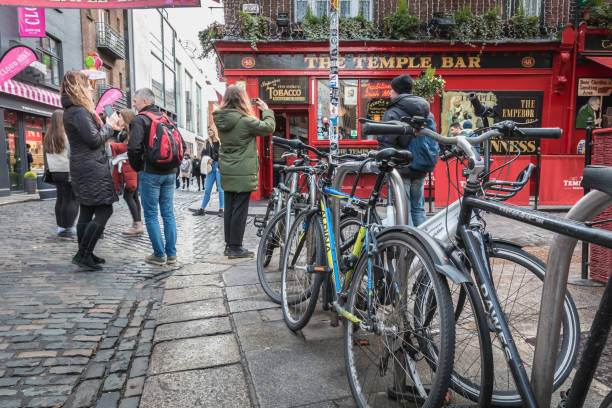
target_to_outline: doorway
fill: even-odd
[[[300,139],[303,143],[308,144],[308,132],[309,128],[307,111],[276,111],[275,115],[276,125],[275,136],[287,139]],[[273,145],[272,150],[272,164],[290,164],[291,161],[282,158],[282,154],[287,150],[277,145]],[[276,186],[280,178],[279,172],[273,171],[272,178],[272,182],[271,186]]]

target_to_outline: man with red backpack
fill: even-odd
[[[128,156],[131,167],[139,172],[139,186],[146,227],[154,250],[153,254],[145,257],[145,262],[158,265],[171,264],[176,263],[177,259],[176,248],[177,234],[173,202],[175,175],[184,155],[185,149],[185,144],[176,126],[155,104],[155,97],[153,91],[147,88],[136,90],[133,99],[133,105],[139,112],[130,125],[130,138],[128,144]],[[162,236],[158,218],[158,208],[164,224],[165,245]]]

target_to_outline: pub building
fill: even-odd
[[[529,42],[509,41],[472,46],[442,42],[380,41],[340,41],[339,80],[340,102],[338,123],[340,152],[362,153],[377,147],[377,141],[361,135],[359,117],[381,120],[390,99],[390,82],[396,75],[409,74],[415,79],[426,69],[433,66],[446,82],[445,90],[430,103],[440,134],[449,134],[449,125],[455,121],[465,126],[469,121],[474,128],[482,126],[481,120],[476,118],[467,96],[469,92],[476,92],[480,100],[490,106],[496,106],[503,119],[509,119],[539,127],[561,127],[563,131],[562,139],[537,142],[515,142],[522,151],[520,159],[512,164],[508,178],[516,175],[530,162],[536,163],[538,152],[543,177],[567,177],[580,179],[583,167],[570,166],[575,173],[555,174],[565,169],[555,158],[584,164],[584,157],[576,154],[585,131],[574,127],[578,110],[590,99],[583,92],[604,92],[597,115],[601,115],[603,108],[610,106],[611,82],[610,58],[602,55],[612,54],[609,31],[592,33],[582,26],[578,34],[570,27],[564,31],[561,41]],[[245,86],[250,98],[260,97],[274,110],[277,124],[275,136],[298,139],[319,148],[328,148],[329,86],[329,44],[325,42],[299,41],[258,43],[257,50],[252,49],[249,42],[218,40],[214,44],[227,85]],[[273,163],[279,161],[280,155],[274,155],[269,138],[260,138],[259,145],[261,160],[259,189],[251,198],[257,200],[268,196],[273,186]],[[436,205],[446,205],[448,185],[445,163],[439,163],[434,174]],[[546,186],[556,189],[552,197],[544,196],[542,204],[569,204],[555,183],[547,181]],[[492,141],[491,153],[498,156],[496,163],[505,158],[511,146],[506,142]],[[535,184],[532,180],[531,192],[526,188],[513,201],[519,204],[529,204],[529,194],[535,194]],[[582,93],[578,89],[578,79],[592,78],[584,83]],[[603,117],[598,126],[612,126],[605,121]],[[595,50],[590,49],[600,43],[605,45]],[[591,35],[597,35],[598,44]],[[586,90],[590,85],[595,91]]]

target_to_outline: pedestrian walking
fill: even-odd
[[[201,177],[200,166],[201,162],[200,157],[196,155],[192,160],[192,173],[191,173],[193,177],[196,181],[198,186],[198,191],[201,191],[201,187],[204,187],[204,183],[201,184]]]
[[[257,148],[257,136],[267,136],[274,132],[275,126],[274,112],[268,108],[267,104],[260,99],[256,101],[256,106],[262,113],[262,120],[257,119],[246,92],[243,88],[234,85],[227,88],[219,110],[213,112],[213,119],[219,134],[220,143],[219,154],[219,165],[221,184],[224,191],[225,201],[225,209],[224,228],[226,247],[225,253],[230,259],[252,257],[253,253],[242,246],[247,217],[249,200],[251,192],[257,189],[258,183],[259,158]]]
[[[186,185],[188,190],[189,189],[192,166],[191,160],[189,154],[185,154],[185,155],[182,162],[180,166],[180,176],[182,180],[182,189],[184,190]]]
[[[63,120],[64,127],[70,146],[70,175],[75,196],[80,206],[80,213],[77,223],[77,234],[79,249],[71,261],[75,264],[92,269],[100,269],[105,260],[94,255],[93,251],[97,242],[104,230],[105,226],[113,211],[112,204],[118,200],[105,152],[105,143],[113,134],[118,122],[118,114],[107,117],[105,125],[95,112],[88,78],[83,72],[72,70],[64,75],[61,85],[61,101],[65,110]]]
[[[205,215],[205,210],[209,202],[213,186],[216,182],[217,189],[219,196],[219,206],[218,217],[224,217],[224,191],[221,185],[221,180],[218,166],[219,164],[219,157],[220,141],[214,126],[210,126],[209,129],[209,137],[207,140],[206,145],[202,152],[202,160],[206,161],[205,165],[209,166],[210,170],[207,175],[203,200],[200,208],[194,212],[193,216],[201,216]]]
[[[175,139],[178,132],[175,127],[155,105],[155,95],[151,89],[144,88],[136,91],[133,98],[133,105],[139,113],[130,124],[130,138],[128,144],[128,156],[130,164],[134,170],[139,171],[139,185],[142,205],[147,231],[153,247],[153,254],[145,257],[145,262],[158,265],[177,263],[176,247],[177,235],[173,201],[174,195],[174,185],[182,154],[185,150],[185,145],[180,135]],[[155,152],[149,145],[149,140],[154,124],[157,129],[165,132],[170,128],[175,145],[171,143],[168,147],[172,158],[169,164],[162,165],[159,161],[154,160]],[[165,245],[158,219],[159,211],[163,220]]]
[[[57,110],[52,113],[49,127],[45,135],[43,142],[43,148],[45,167],[50,173],[52,181],[56,187],[56,195],[55,212],[58,236],[64,237],[68,237],[75,233],[76,229],[74,225],[78,212],[78,204],[75,198],[70,179],[69,152],[69,146],[63,123],[63,110]]]
[[[138,190],[138,173],[130,166],[127,154],[127,145],[129,141],[129,126],[136,114],[132,109],[124,109],[120,111],[118,127],[121,129],[118,137],[119,143],[110,143],[110,147],[113,159],[113,178],[117,192],[123,191],[123,197],[129,209],[132,219],[132,225],[122,232],[123,234],[132,236],[142,234],[144,230],[141,214],[141,207]]]

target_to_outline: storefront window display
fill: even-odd
[[[576,114],[575,129],[585,129],[590,118],[593,128],[612,127],[612,79],[608,78],[579,78],[576,105]]]
[[[24,127],[26,146],[26,151],[30,153],[32,158],[29,169],[29,170],[37,171],[35,170],[44,171],[44,163],[42,142],[44,129],[44,118],[39,116],[25,115],[24,120]]]
[[[339,82],[339,98],[340,100],[338,118],[338,125],[339,139],[343,140],[354,139],[358,139],[358,80],[342,79]],[[329,80],[317,80],[317,103],[318,107],[317,114],[317,140],[328,140],[329,108],[330,91]]]
[[[9,174],[10,190],[17,190],[22,189],[22,181],[20,175],[22,172],[21,166],[22,166],[21,144],[18,131],[18,123],[17,112],[12,110],[4,110],[4,128],[6,137],[7,157],[7,165]]]

